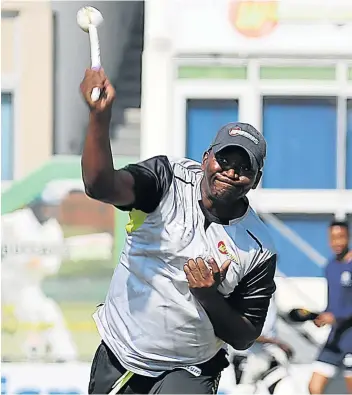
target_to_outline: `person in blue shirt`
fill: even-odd
[[[328,304],[326,310],[317,317],[314,321],[315,325],[319,327],[330,324],[332,328],[327,341],[315,363],[314,371],[309,384],[309,390],[311,394],[322,394],[330,378],[334,376],[338,369],[343,369],[348,393],[352,395],[352,250],[349,249],[349,230],[347,222],[333,222],[329,228],[329,238],[330,246],[335,255],[327,264],[325,274],[327,280],[328,292]]]

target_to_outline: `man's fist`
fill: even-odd
[[[96,70],[92,69],[87,69],[83,80],[80,86],[81,92],[84,98],[91,110],[97,113],[102,113],[110,111],[113,102],[115,97],[115,91],[113,87],[105,74],[103,69]],[[101,93],[99,99],[95,102],[92,101],[91,96],[92,91],[95,87],[99,88]]]
[[[209,269],[202,258],[199,257],[195,259],[189,259],[184,266],[184,271],[186,275],[189,285],[191,292],[197,289],[206,288],[218,287],[225,278],[229,267],[231,263],[231,260],[227,260],[220,268],[212,257],[208,262],[210,267]]]

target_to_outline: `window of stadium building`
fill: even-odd
[[[202,160],[203,153],[208,149],[214,137],[214,133],[224,125],[229,122],[234,122],[238,120],[238,100],[205,100],[191,99],[187,101],[187,129],[186,152],[186,156],[191,159],[198,161]]]
[[[1,95],[1,177],[3,181],[13,180],[13,161],[14,139],[13,116],[13,95],[10,93],[6,93],[2,92]]]
[[[268,143],[268,153],[266,167],[263,179],[263,188],[291,189],[336,189],[337,176],[336,158],[337,154],[337,99],[333,97],[305,97],[291,96],[289,97],[263,97],[263,131]]]
[[[352,189],[352,99],[348,99],[350,100],[347,100],[347,139],[346,141],[347,145],[346,170],[346,188],[351,189]]]

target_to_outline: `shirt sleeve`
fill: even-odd
[[[127,165],[123,170],[127,171],[134,177],[134,191],[135,199],[134,203],[128,206],[115,206],[122,211],[130,211],[134,209],[140,210],[146,213],[151,213],[157,208],[161,201],[168,191],[172,182],[173,176],[173,171],[170,162],[166,156],[155,156],[139,163]]]
[[[331,297],[331,290],[329,282],[330,272],[330,261],[326,266],[324,270],[325,277],[327,290],[326,289],[327,295],[327,305],[325,309],[325,312],[330,312],[331,310],[331,305],[330,307],[331,301],[330,303]]]
[[[274,279],[276,268],[277,255],[275,254],[254,267],[251,271],[244,276],[238,285],[230,295],[228,301],[233,307],[251,322],[256,329],[257,333],[260,334],[263,328],[267,314],[271,298],[276,289]]]

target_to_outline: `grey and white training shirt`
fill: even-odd
[[[218,289],[232,306],[261,330],[265,320],[270,299],[275,289],[274,278],[276,255],[266,227],[250,206],[244,216],[223,225],[202,207],[200,186],[203,173],[199,163],[186,159],[172,160],[164,156],[159,156],[125,167],[135,178],[135,203],[130,207],[119,207],[130,212],[130,223],[126,226],[127,238],[120,260],[115,270],[104,305],[93,315],[101,337],[127,370],[147,376],[158,376],[163,372],[177,367],[200,364],[210,359],[225,345],[215,334],[213,326],[205,310],[190,291],[183,267],[189,258],[201,257],[205,259],[213,257],[220,267],[228,258],[232,260],[226,278]]]

